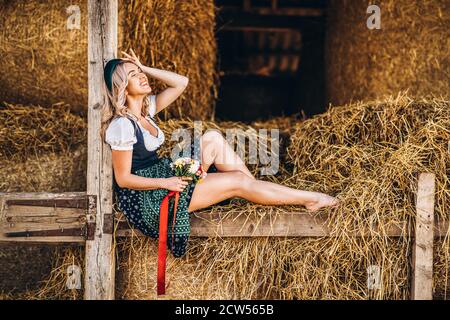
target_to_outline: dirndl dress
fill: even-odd
[[[116,182],[115,177],[113,177],[113,184],[116,202],[132,227],[137,229],[147,236],[154,238],[159,238],[159,227],[160,205],[163,199],[170,191],[166,189],[138,190],[119,187]],[[169,197],[169,209],[167,239],[167,245],[174,257],[182,257],[186,252],[190,231],[190,216],[188,209],[195,187],[195,183],[189,183],[187,187],[180,193],[173,232],[171,227],[173,222],[174,202],[174,197]],[[166,178],[173,177],[174,173],[170,165],[172,161],[169,157],[160,157],[156,154],[158,149],[149,152],[145,147],[143,135],[141,129],[133,120],[128,118],[134,125],[137,140],[133,147],[132,162],[132,166],[131,170],[132,174],[150,178]],[[191,145],[191,154],[193,158],[200,154],[193,143]],[[217,168],[212,164],[206,172],[217,172]]]

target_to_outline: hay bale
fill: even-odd
[[[41,156],[31,156],[23,162],[17,162],[17,160],[0,160],[0,166],[7,169],[0,171],[0,188],[1,192],[61,192],[86,191],[87,154],[85,149],[80,148],[79,150],[66,152],[61,154],[55,153],[46,154]]]
[[[277,267],[270,263],[278,258],[270,255],[273,251],[265,249],[271,239],[251,241],[212,238],[208,239],[192,239],[186,256],[180,260],[169,256],[167,270],[167,293],[162,299],[228,299],[251,298],[262,292],[261,284],[271,282],[264,278],[274,275]],[[120,277],[117,297],[123,299],[156,299],[157,242],[151,239],[125,239],[121,246],[122,255],[119,263]],[[247,260],[243,261],[236,253],[240,252]],[[264,265],[264,274],[260,273],[259,268]]]
[[[441,99],[427,100],[415,100],[402,95],[384,100],[353,104],[330,108],[326,113],[316,116],[297,125],[288,150],[288,158],[295,166],[293,178],[285,182],[291,186],[334,194],[341,198],[342,204],[338,209],[329,212],[328,224],[336,238],[335,247],[342,246],[343,242],[349,240],[347,235],[351,230],[361,232],[376,223],[382,227],[379,232],[369,231],[370,240],[367,245],[351,248],[355,253],[368,258],[371,252],[380,251],[387,255],[391,255],[390,246],[385,240],[386,231],[389,226],[404,222],[412,227],[416,216],[415,197],[418,172],[432,172],[436,174],[436,198],[435,209],[436,219],[448,221],[447,210],[450,206],[450,182],[448,174],[450,130],[449,102]],[[450,247],[450,241],[445,238],[441,244],[445,249],[436,252],[435,258],[439,261],[448,261],[448,251]],[[448,277],[436,277],[436,287],[448,287]],[[403,249],[411,247],[412,241],[405,235],[400,243]],[[441,271],[434,271],[448,274],[449,264],[439,263]],[[401,268],[401,274],[410,273],[406,264]],[[394,292],[384,292],[383,297],[390,296]],[[400,296],[409,297],[409,292],[403,292]]]
[[[69,105],[60,103],[49,106],[12,104],[5,102],[0,105],[0,133],[3,137],[0,143],[0,158],[7,159],[13,159],[17,161],[22,161],[31,156],[39,156],[50,153],[66,153],[86,146],[87,132],[87,121],[81,117],[72,113]]]
[[[338,211],[336,218],[345,210],[359,212],[355,217],[365,221],[362,215],[375,214],[400,219],[414,216],[414,187],[417,181],[416,173],[429,171],[436,173],[438,198],[436,204],[436,212],[440,218],[447,219],[446,210],[450,205],[450,192],[447,166],[449,162],[448,145],[450,138],[450,127],[449,102],[441,99],[427,100],[415,100],[403,95],[382,100],[330,108],[326,113],[315,116],[297,125],[288,150],[288,159],[295,165],[294,178],[291,185],[298,187],[313,188],[319,191],[336,194],[343,198],[348,196],[351,200]],[[356,210],[365,198],[373,200],[364,205],[365,211]]]
[[[409,299],[408,287],[410,282],[408,264],[408,248],[399,240],[388,240],[390,250],[386,251],[376,245],[369,248],[360,240],[343,244],[336,248],[330,238],[307,239],[290,239],[262,237],[254,238],[212,238],[206,239],[191,239],[189,249],[185,257],[181,259],[169,258],[167,271],[168,283],[167,294],[162,299],[333,299]],[[156,299],[156,266],[157,243],[153,239],[123,239],[120,255],[117,297],[121,299]],[[382,288],[378,290],[367,290],[367,268],[370,264],[382,267]],[[355,250],[358,246],[367,248],[368,252]]]
[[[449,156],[446,149],[450,136],[449,102],[440,99],[416,101],[404,96],[380,101],[332,108],[325,113],[297,124],[288,151],[289,159],[294,166],[294,175],[280,182],[294,187],[339,194],[344,205],[336,211],[324,210],[329,215],[328,224],[335,236],[315,239],[246,238],[232,239],[192,239],[186,257],[170,262],[171,285],[166,298],[190,299],[207,298],[234,299],[409,299],[411,271],[409,262],[412,244],[408,235],[395,239],[386,238],[386,230],[390,225],[405,222],[411,226],[415,216],[414,192],[417,181],[415,174],[421,171],[434,171],[437,178],[436,218],[448,219],[445,209],[449,207],[449,181],[446,173]],[[134,254],[128,250],[120,265],[124,276],[121,280],[120,297],[138,299],[154,298],[156,243],[139,240],[124,240],[129,242],[138,241]],[[447,298],[449,265],[448,260],[449,238],[436,241],[434,273],[434,298]],[[242,200],[233,200],[229,205],[209,207],[207,212],[240,213],[257,220],[266,214],[275,215],[280,211],[292,209],[287,206],[257,206]],[[372,290],[367,289],[367,268],[372,265],[380,266],[382,272],[381,289]],[[374,222],[379,223],[382,229],[377,233],[370,231],[365,238],[348,238],[349,231],[361,233]]]
[[[450,11],[449,2],[445,0],[431,1],[386,0],[381,1],[330,0],[328,10],[328,19],[326,47],[326,71],[328,99],[335,106],[358,100],[375,99],[387,94],[396,94],[400,91],[409,89],[409,94],[419,98],[434,95],[450,98],[449,84],[450,60],[448,53],[450,49]],[[381,29],[369,30],[366,25],[366,21],[369,16],[366,12],[368,5],[378,4],[381,9]]]
[[[293,135],[286,155],[294,171],[288,175],[273,178],[279,182],[293,187],[338,194],[344,204],[337,210],[325,209],[317,214],[328,214],[328,224],[334,236],[313,239],[255,238],[222,239],[217,237],[191,239],[186,256],[178,260],[169,255],[167,275],[169,287],[165,299],[409,299],[411,271],[409,261],[413,242],[407,235],[393,240],[385,236],[387,226],[401,222],[413,223],[415,215],[414,191],[417,183],[415,173],[422,171],[433,171],[437,176],[436,219],[448,219],[445,210],[449,207],[450,191],[447,171],[450,161],[447,146],[450,136],[449,102],[444,100],[414,100],[404,96],[331,108],[325,113],[295,124],[293,128],[285,129]],[[157,242],[153,239],[133,238],[119,240],[116,247],[118,252],[117,299],[155,299]],[[82,293],[76,295],[63,287],[65,266],[70,259],[83,266],[83,256],[67,252],[69,258],[54,266],[55,270],[42,285],[44,289],[28,294],[28,298],[80,298]],[[228,214],[241,214],[257,221],[267,214],[274,215],[283,211],[300,210],[295,206],[263,206],[253,204],[241,199],[235,199],[225,206],[214,205],[204,211],[224,213],[222,218],[227,220]],[[434,298],[448,299],[449,250],[450,242],[448,237],[435,242]],[[381,289],[367,290],[367,268],[370,264],[380,266],[382,273]],[[193,126],[187,119],[167,121],[159,124],[168,139],[173,128]],[[375,221],[382,227],[379,233],[369,232],[366,238],[348,237],[348,231],[361,232]],[[231,122],[218,123],[208,122],[205,127],[227,128],[233,126]],[[246,128],[241,124],[236,124],[236,128]]]
[[[71,113],[68,105],[56,104],[49,107],[42,107],[38,105],[25,105],[5,103],[0,107],[0,132],[4,138],[0,143],[0,166],[8,169],[0,171],[0,191],[5,192],[55,192],[84,191],[86,187],[87,143],[87,125],[85,119]]]
[[[0,55],[9,58],[0,60],[0,69],[9,71],[0,73],[0,100],[14,103],[47,105],[62,102],[70,104],[74,110],[82,112],[87,105],[87,1],[83,0],[76,3],[80,8],[81,18],[80,29],[67,30],[67,22],[69,15],[65,9],[74,4],[72,1],[12,1],[2,0],[0,4],[0,24],[2,31],[0,35]]]
[[[264,149],[270,151],[271,144],[275,138],[271,137],[270,129],[279,129],[280,144],[279,148],[280,164],[279,172],[277,173],[277,177],[289,172],[289,168],[285,167],[286,149],[288,144],[292,126],[297,120],[296,115],[280,117],[267,121],[259,121],[248,124],[237,121],[201,121],[203,134],[209,129],[214,129],[219,130],[226,139],[228,134],[237,136],[242,134],[245,138],[245,145],[243,161],[248,164],[249,171],[256,176],[263,179],[272,179],[272,176],[263,176],[259,175],[261,164],[249,164],[249,140],[253,139]],[[192,144],[194,136],[194,122],[190,117],[179,119],[171,119],[159,122],[158,125],[164,133],[166,137],[165,143],[158,151],[159,156],[166,156],[170,157],[171,151],[179,142],[181,149],[185,145],[180,141],[172,141],[171,137],[175,130],[180,129],[187,129],[190,134]],[[269,141],[260,140],[259,129],[266,129]],[[235,143],[237,138],[234,138],[233,143]]]
[[[189,77],[189,84],[185,92],[171,107],[163,111],[165,119],[168,119],[168,115],[177,117],[190,116],[194,118],[209,119],[214,117],[213,108],[214,100],[217,96],[218,72],[216,68],[216,59],[215,20],[216,9],[212,0],[169,1],[165,0],[152,1],[134,0],[125,0],[120,11],[120,19],[123,32],[123,41],[121,47],[127,50],[131,46],[142,59],[144,64],[155,67],[176,72]],[[161,89],[161,85],[154,82],[152,87],[157,91]]]
[[[0,75],[0,101],[8,101],[13,103],[49,105],[60,102],[70,104],[74,112],[87,115],[87,1],[83,0],[76,3],[79,7],[81,20],[80,29],[67,30],[67,21],[70,15],[66,10],[74,2],[65,0],[56,2],[26,1],[14,2],[3,0],[0,3],[0,23],[3,31],[0,35],[0,55],[9,57],[0,61],[0,67],[4,70],[9,70]],[[199,118],[205,118],[212,115],[213,99],[217,96],[216,43],[214,36],[215,18],[214,2],[209,0],[192,0],[180,2],[162,0],[156,1],[128,0],[119,3],[118,52],[132,48],[146,65],[176,72],[188,76],[191,81],[184,94],[169,108],[164,111],[164,115],[183,116],[189,115]],[[162,84],[152,82],[155,94],[162,89]]]

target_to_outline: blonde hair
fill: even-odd
[[[126,105],[126,99],[125,90],[128,84],[128,77],[124,63],[127,62],[133,63],[130,61],[124,61],[124,62],[117,65],[112,75],[112,93],[109,91],[104,80],[102,86],[103,101],[104,101],[101,114],[101,125],[100,134],[101,138],[105,143],[105,134],[106,130],[113,119],[120,116],[124,117],[127,116],[128,107]],[[145,97],[141,113],[142,116],[146,116],[149,112],[150,103],[148,97]]]

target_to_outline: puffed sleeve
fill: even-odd
[[[151,96],[148,96],[150,108],[149,106],[149,114],[152,119],[156,113],[156,95],[150,95]]]
[[[105,141],[110,145],[112,150],[133,150],[133,144],[136,143],[137,139],[134,131],[134,127],[130,120],[124,117],[120,117],[112,120],[105,133]]]

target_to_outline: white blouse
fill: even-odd
[[[137,136],[136,138],[134,127],[130,120],[125,117],[117,117],[112,120],[105,132],[105,141],[110,145],[112,150],[133,150],[133,144],[137,142]],[[151,95],[146,98],[150,101],[149,113],[145,118],[157,129],[158,135],[157,137],[154,136],[137,121],[136,122],[141,129],[143,136],[145,146],[148,151],[153,151],[159,147],[164,142],[165,138],[164,134],[160,128],[156,124],[153,120],[153,118],[156,112],[156,95]],[[135,115],[130,114],[131,118]]]

